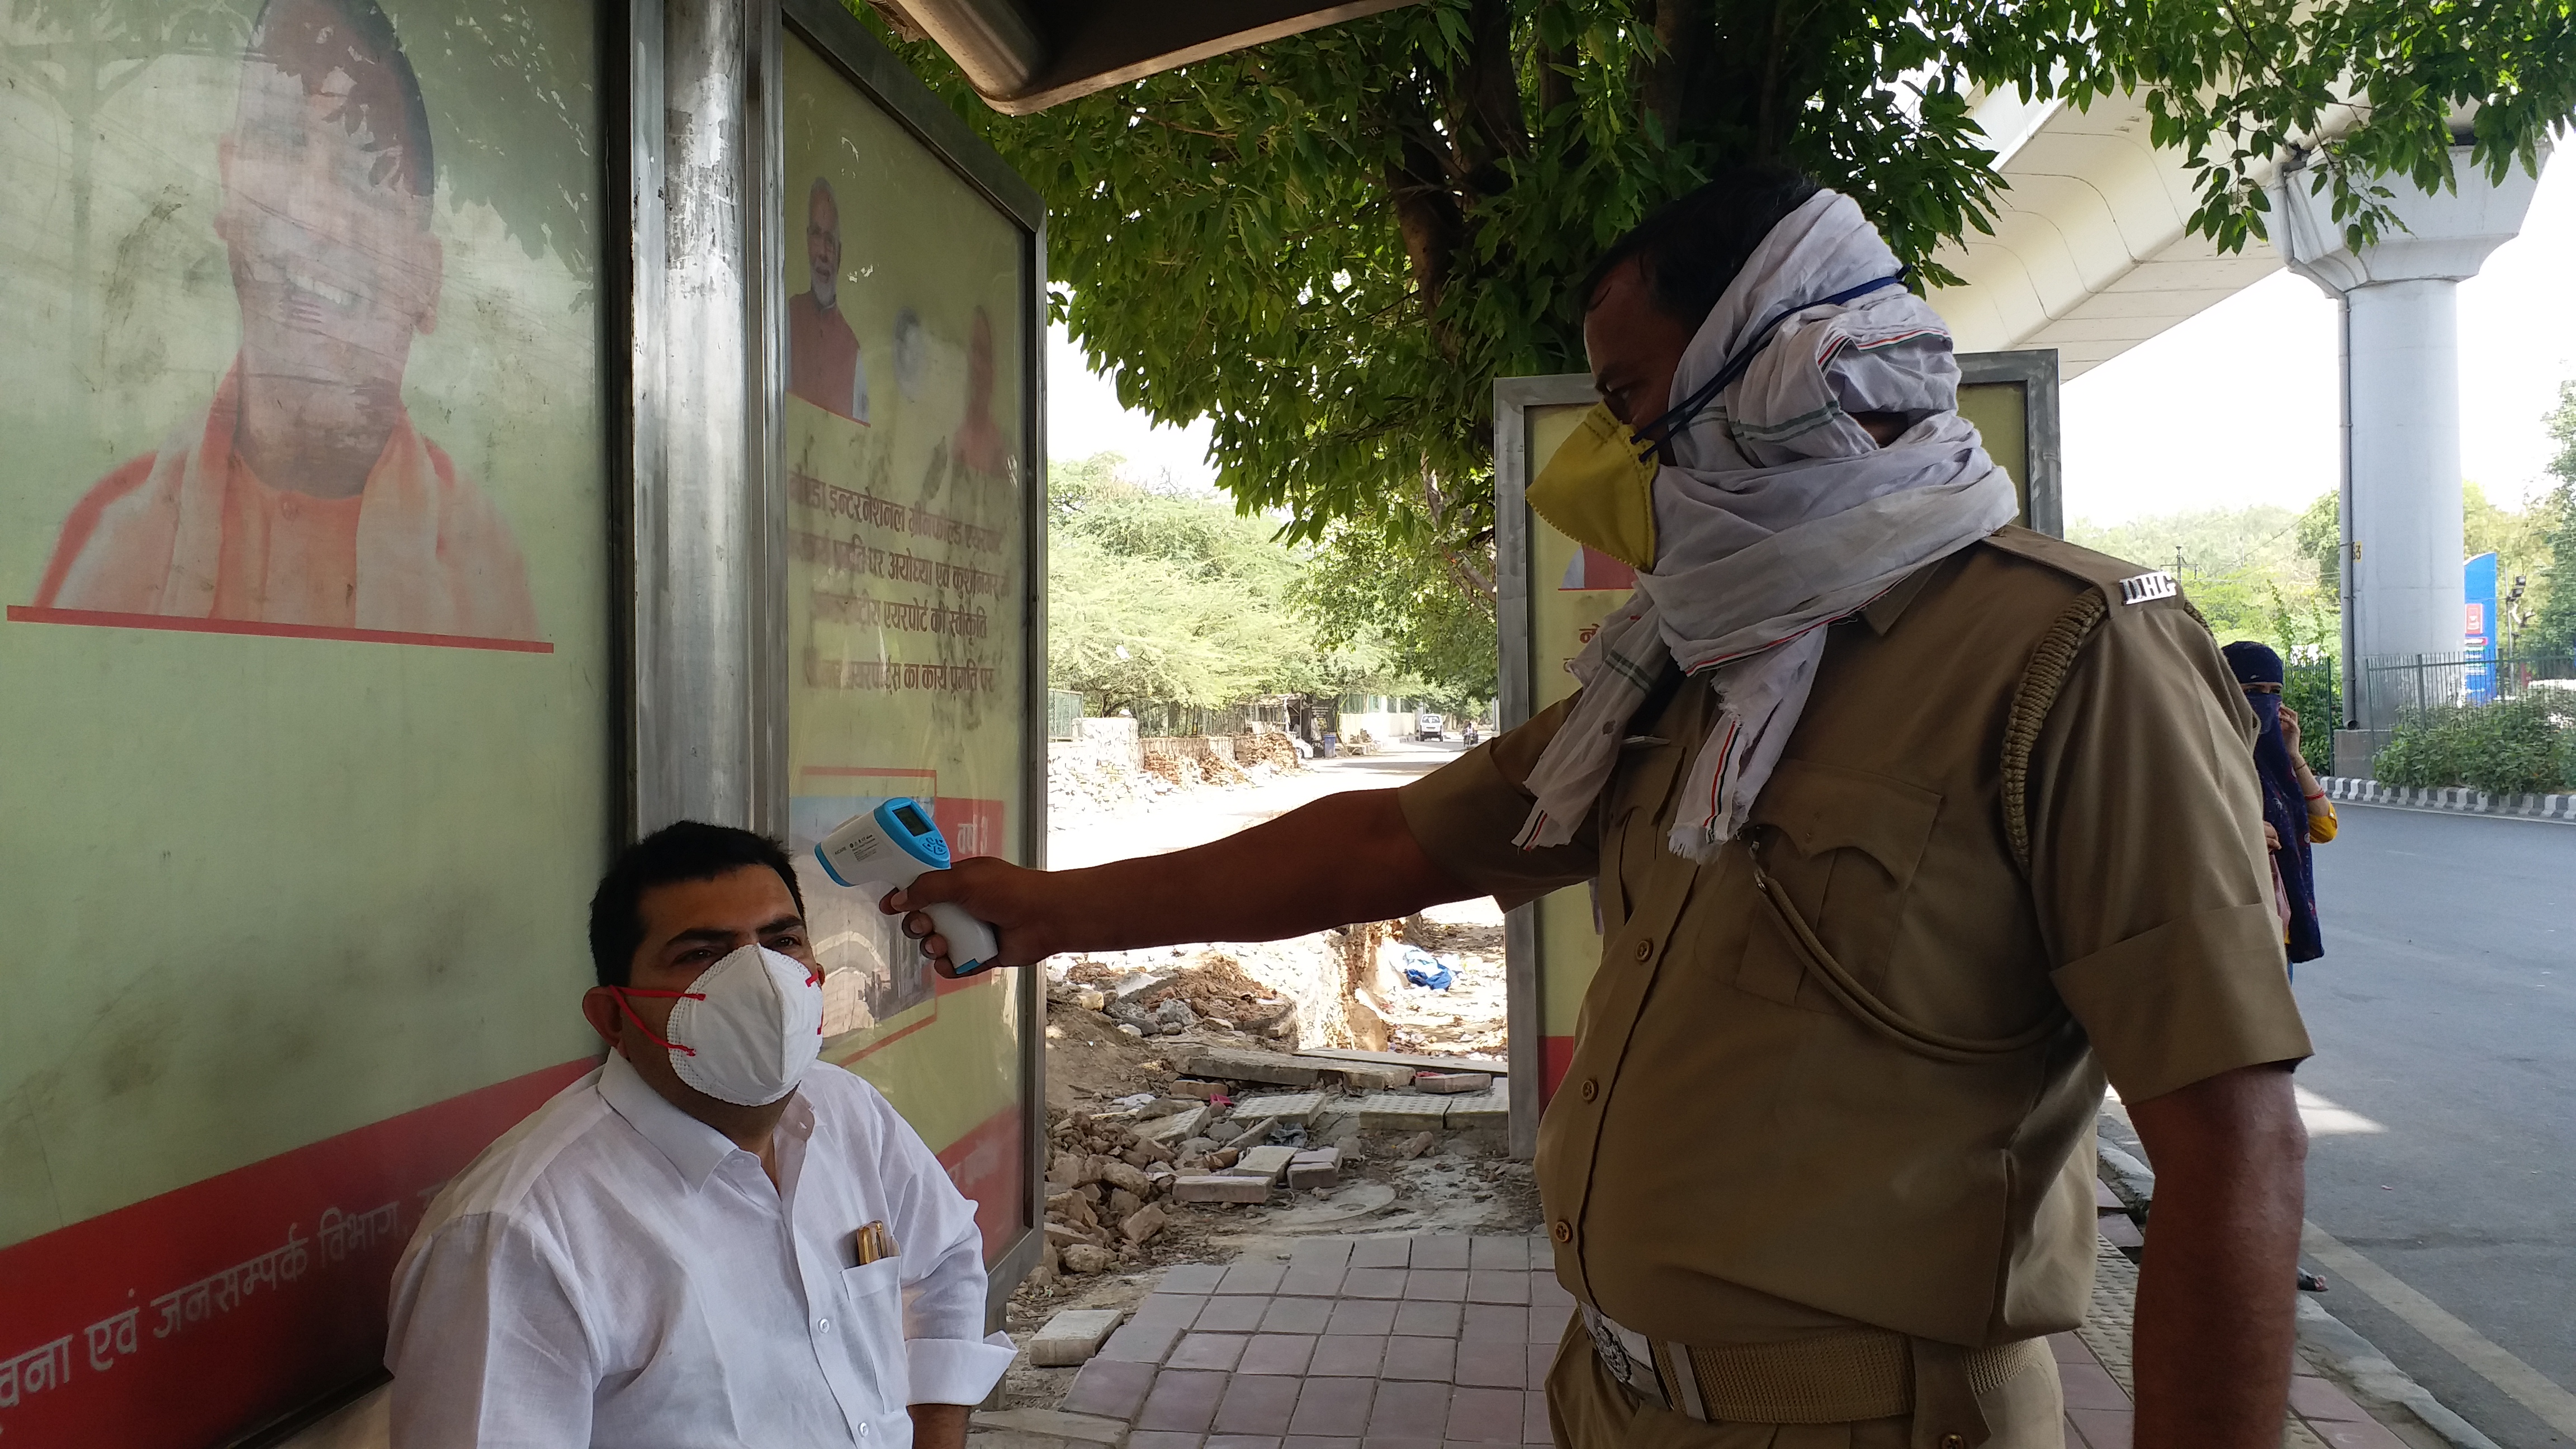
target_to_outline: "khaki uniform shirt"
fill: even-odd
[[[1554,707],[1399,793],[1408,823],[1428,854],[1462,883],[1512,902],[1595,878],[1604,954],[1584,1002],[1571,1064],[1541,1124],[1537,1170],[1561,1280],[1581,1298],[1646,1336],[1704,1345],[1774,1341],[1864,1324],[1974,1348],[2071,1328],[2085,1312],[2094,1258],[2093,1129],[2105,1077],[2134,1102],[2246,1065],[2304,1058],[2311,1050],[2287,984],[2250,751],[2256,722],[2209,634],[2178,599],[2123,605],[2115,582],[2136,568],[2015,527],[1921,571],[1831,635],[1810,700],[1739,841],[1702,867],[1667,848],[1677,792],[1711,724],[1712,692],[1677,676],[1639,712],[1613,778],[1572,844],[1523,852],[1510,843],[1532,804],[1522,781],[1570,707]],[[2114,601],[2076,654],[2028,758],[2029,870],[2007,844],[2002,758],[2007,717],[2034,647],[2087,588]],[[1757,882],[1755,850],[1804,923],[1862,996],[1839,990]]]

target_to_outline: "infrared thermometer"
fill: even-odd
[[[815,853],[826,874],[843,887],[877,884],[899,889],[909,887],[923,872],[948,869],[952,863],[948,845],[926,808],[910,797],[896,797],[843,823],[817,845]],[[987,969],[999,951],[995,930],[954,903],[937,903],[924,908],[948,946],[954,973],[963,977]]]

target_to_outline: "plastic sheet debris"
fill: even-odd
[[[1445,991],[1454,984],[1455,976],[1450,966],[1431,954],[1417,950],[1409,950],[1404,953],[1402,972],[1405,980],[1413,986]]]

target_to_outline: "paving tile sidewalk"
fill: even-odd
[[[1074,1380],[1061,1408],[1129,1423],[1128,1449],[1435,1449],[1551,1442],[1542,1384],[1572,1308],[1541,1237],[1412,1236],[1309,1238],[1287,1257],[1174,1267]],[[2065,1387],[2067,1449],[2130,1449],[2132,1416],[2128,1345],[2137,1271],[2105,1243],[2092,1315],[2080,1331],[2050,1339]],[[2404,1449],[2406,1444],[2301,1362],[2283,1443],[2298,1449]]]

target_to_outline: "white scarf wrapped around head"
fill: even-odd
[[[1721,707],[1686,786],[1669,841],[1675,853],[1706,863],[1740,830],[1805,707],[1831,623],[1856,613],[1906,577],[2014,520],[2015,488],[1956,409],[1958,373],[1947,328],[1927,304],[1902,288],[1883,288],[1844,305],[1799,306],[1899,273],[1899,264],[1851,199],[1822,190],[1772,228],[1701,325],[1682,356],[1669,401],[1676,405],[1710,381],[1744,348],[1762,347],[1745,372],[1671,439],[1675,464],[1662,467],[1652,484],[1658,555],[1629,601],[1611,613],[1572,666],[1584,693],[1527,778],[1537,801],[1517,840],[1525,848],[1566,843],[1609,781],[1632,718],[1669,663],[1714,689]],[[1904,414],[1911,426],[1882,449],[1850,415],[1861,411]]]

